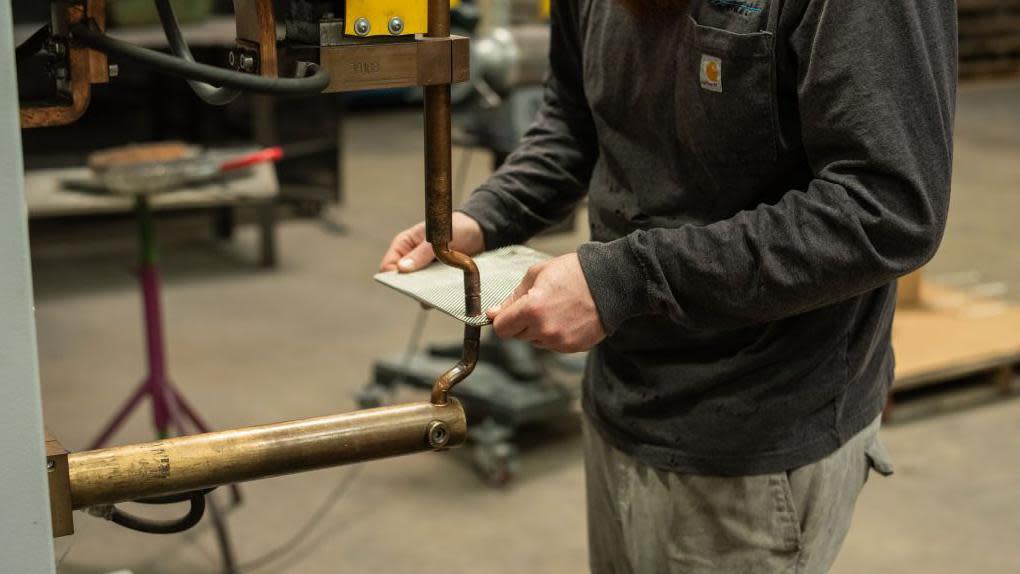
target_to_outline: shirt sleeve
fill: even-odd
[[[788,47],[796,61],[797,95],[803,145],[814,177],[804,189],[790,189],[781,199],[709,225],[637,231],[610,243],[586,243],[579,248],[580,260],[602,320],[610,333],[632,316],[660,313],[693,330],[735,328],[779,319],[822,307],[882,286],[919,267],[933,256],[944,231],[950,193],[953,115],[955,108],[957,47],[955,5],[950,0],[861,0],[796,0],[785,4],[784,11],[798,4],[803,15],[788,35]]]
[[[545,82],[543,101],[534,122],[508,159],[483,185],[478,188],[459,210],[477,220],[482,228],[487,249],[523,242],[539,232],[565,218],[586,193],[598,152],[595,126],[583,89],[580,37],[578,29],[577,0],[557,0],[552,2],[551,13],[550,69]]]

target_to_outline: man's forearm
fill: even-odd
[[[550,71],[545,85],[543,101],[535,120],[517,148],[499,168],[460,209],[479,222],[484,232],[487,249],[522,242],[566,217],[586,192],[598,154],[597,134],[591,112],[584,93],[580,39],[576,2],[564,0],[552,3],[551,14]]]

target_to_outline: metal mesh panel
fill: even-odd
[[[438,263],[434,263],[425,269],[411,273],[386,272],[375,275],[375,280],[413,298],[426,305],[438,309],[459,320],[471,325],[486,325],[491,322],[485,315],[468,318],[465,313],[463,274],[461,270]],[[524,246],[510,246],[482,254],[474,259],[479,269],[481,284],[481,299],[483,311],[505,300],[519,284],[530,267],[552,257]]]

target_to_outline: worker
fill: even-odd
[[[590,351],[583,385],[584,431],[590,568],[594,573],[827,572],[837,557],[869,469],[891,474],[890,462],[876,434],[895,368],[890,339],[896,279],[930,260],[941,240],[948,210],[957,72],[956,11],[952,0],[553,0],[550,67],[538,117],[511,157],[455,214],[452,248],[471,254],[525,241],[560,220],[587,196],[591,240],[573,252],[533,267],[507,302],[487,311],[497,334],[560,352]],[[432,257],[421,223],[397,235],[381,266],[407,272],[424,267]]]

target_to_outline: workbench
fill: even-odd
[[[209,211],[215,218],[217,234],[222,239],[229,239],[233,221],[233,211],[238,208],[253,208],[257,215],[256,219],[260,232],[260,264],[265,267],[274,267],[277,260],[275,233],[276,218],[274,209],[279,187],[274,166],[263,163],[238,176],[155,196],[151,200],[151,206],[158,219],[160,212],[186,212]],[[115,215],[133,216],[134,203],[131,197],[90,193],[67,188],[67,182],[91,182],[91,172],[85,167],[27,171],[25,178],[25,196],[30,220],[48,220]]]

